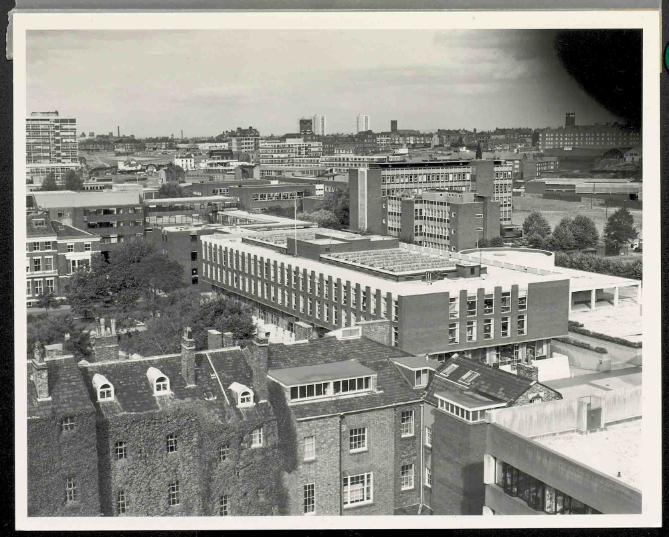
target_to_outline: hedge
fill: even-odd
[[[608,352],[606,348],[598,346],[594,346],[586,342],[581,341],[570,337],[557,337],[553,339],[563,343],[568,344],[590,350],[600,354],[607,354]]]
[[[555,254],[555,265],[563,267],[633,279],[641,280],[643,268],[641,258],[631,261],[622,261],[614,257],[607,257],[590,254],[557,252]]]
[[[642,348],[642,343],[627,340],[623,338],[608,335],[603,333],[592,331],[583,327],[584,324],[573,321],[569,321],[569,331],[614,343],[633,348]]]

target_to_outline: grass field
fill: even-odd
[[[580,202],[574,202],[542,198],[538,195],[526,194],[523,197],[513,197],[513,210],[512,223],[520,226],[527,216],[533,211],[539,211],[546,219],[553,229],[563,217],[568,217],[572,218],[578,215],[587,216],[593,220],[601,235],[607,219],[607,209],[602,205],[598,206],[595,200],[591,209],[590,200],[584,200]],[[642,226],[642,210],[630,210],[637,229],[641,234]],[[618,209],[609,207],[608,212],[609,216]]]

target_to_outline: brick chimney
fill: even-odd
[[[107,326],[104,318],[100,318],[96,324],[96,329],[90,333],[91,337],[93,350],[93,361],[98,362],[112,361],[119,359],[119,353],[118,336],[116,330],[116,320],[112,318]]]
[[[33,352],[33,358],[31,362],[32,373],[31,377],[34,384],[38,400],[50,400],[48,376],[48,367],[44,359],[44,350],[40,342],[38,341],[34,343]]]
[[[191,327],[186,327],[183,332],[181,343],[181,366],[182,374],[187,386],[191,386],[195,385],[195,342],[193,338]]]
[[[210,350],[219,349],[224,347],[223,340],[223,336],[220,331],[213,329],[209,329],[207,332],[207,349]]]
[[[529,365],[518,363],[516,367],[517,367],[516,371],[518,376],[532,381],[538,381],[538,368],[533,365]]]
[[[260,401],[267,400],[268,396],[267,380],[268,364],[268,356],[269,344],[266,338],[256,337],[250,342],[245,349],[244,355],[253,374],[253,383],[256,394],[256,401]]]
[[[222,334],[222,345],[224,348],[228,348],[234,346],[234,337],[233,333],[228,331]]]

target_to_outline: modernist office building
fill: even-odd
[[[512,209],[512,166],[502,161],[482,161],[438,161],[370,163],[367,169],[349,170],[350,213],[351,229],[383,234],[390,233],[399,233],[388,222],[388,198],[404,198],[419,195],[431,190],[442,190],[454,192],[473,192],[480,196],[487,197],[499,203],[500,226],[510,225]]]
[[[68,170],[79,170],[79,161],[76,119],[60,117],[58,111],[53,112],[34,112],[26,120],[26,148],[27,184],[36,187],[40,185],[49,173],[53,173],[57,183],[61,184]]]
[[[426,353],[437,357],[460,353],[493,365],[512,364],[550,356],[550,338],[566,335],[569,300],[569,280],[548,271],[513,265],[505,267],[479,263],[477,258],[405,245],[390,237],[365,236],[317,229],[261,233],[254,237],[208,236],[200,238],[201,278],[217,290],[252,305],[258,316],[269,316],[272,322],[290,330],[297,321],[307,322],[321,332],[352,326],[364,320],[386,319],[392,322],[391,344],[413,354]]]

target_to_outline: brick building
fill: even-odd
[[[64,287],[71,274],[81,268],[90,268],[93,257],[100,254],[100,237],[50,218],[47,212],[28,213],[26,221],[27,238],[26,242],[27,300],[28,307],[36,305],[39,295],[52,293],[56,298],[64,298]]]
[[[201,237],[201,278],[215,290],[252,306],[258,316],[267,315],[290,331],[297,321],[310,323],[320,333],[355,325],[361,321],[387,319],[392,323],[391,343],[412,354],[448,355],[457,352],[492,365],[508,365],[551,356],[550,338],[566,335],[569,304],[569,279],[561,275],[530,267],[481,261],[476,257],[400,244],[392,237],[366,236],[316,228],[303,230],[265,233],[250,237],[217,235]]]

